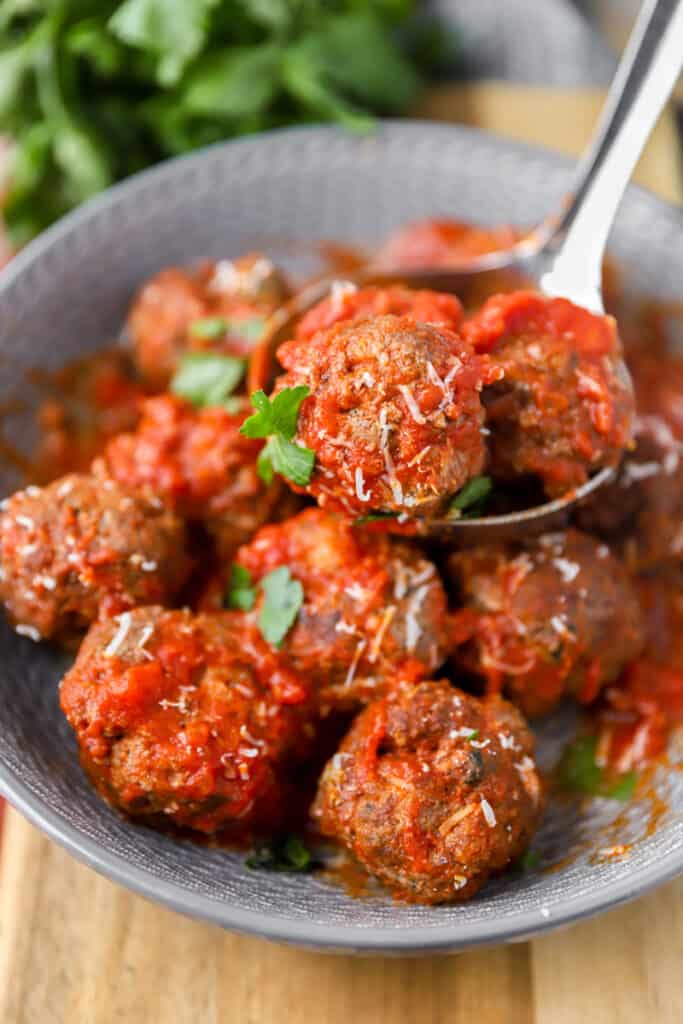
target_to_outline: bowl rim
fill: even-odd
[[[310,922],[277,914],[240,908],[179,887],[140,868],[79,831],[30,788],[7,762],[0,761],[0,793],[28,820],[77,859],[104,876],[142,896],[185,915],[243,933],[314,949],[343,952],[410,953],[455,951],[472,947],[524,940],[573,923],[630,901],[683,872],[683,849],[673,849],[621,879],[608,883],[601,892],[566,896],[542,906],[463,925],[452,921],[443,925],[412,925],[400,928],[351,924]],[[123,180],[71,211],[30,243],[0,272],[0,295],[37,260],[83,224],[153,181],[160,183],[178,173],[179,168],[189,168],[224,150],[250,149],[276,139],[324,134],[348,136],[348,131],[333,125],[309,125],[279,129],[240,139],[224,141],[163,162]],[[443,133],[492,144],[570,171],[576,161],[552,150],[509,139],[467,126],[419,120],[387,120],[379,122],[374,135]],[[667,216],[679,216],[678,208],[637,185],[628,188]]]

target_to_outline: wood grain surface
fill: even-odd
[[[439,958],[399,959],[339,957],[305,952],[231,934],[179,917],[123,890],[80,865],[10,810],[6,816],[0,872],[0,1024],[299,1024],[526,1024],[679,1024],[683,1019],[683,989],[679,964],[683,934],[683,879],[599,918],[533,942]],[[581,149],[602,99],[596,92],[550,92],[492,84],[438,91],[422,112],[443,119],[472,121],[494,131],[576,152]],[[672,123],[665,118],[640,167],[640,180],[669,198],[681,200],[681,181]]]

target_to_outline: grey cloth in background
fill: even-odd
[[[468,78],[498,78],[522,83],[569,87],[585,85],[605,85],[611,80],[616,59],[603,39],[569,0],[434,0],[429,6],[436,14],[440,14],[460,32],[463,44],[463,59],[462,76]]]

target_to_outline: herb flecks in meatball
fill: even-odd
[[[247,835],[259,828],[277,829],[287,804],[288,765],[305,755],[313,735],[306,686],[239,613],[194,616],[190,613],[146,606],[94,625],[84,641],[75,664],[61,683],[61,706],[77,738],[84,766],[101,795],[130,816],[171,823],[206,833],[224,830],[233,836]]]
[[[257,459],[263,443],[246,437],[239,432],[247,412],[232,413],[218,406],[196,409],[181,399],[165,394],[144,403],[142,419],[136,432],[119,436],[107,446],[103,462],[107,472],[128,486],[159,497],[178,513],[189,520],[203,523],[216,541],[221,552],[227,557],[272,515],[281,490],[278,481],[266,486],[257,473]]]
[[[497,696],[478,701],[443,681],[427,682],[370,705],[358,716],[321,778],[312,816],[324,834],[340,841],[374,875],[400,898],[425,903],[445,903],[470,899],[494,872],[501,871],[522,854],[539,823],[543,808],[543,789],[534,763],[532,737],[517,710]]]
[[[263,527],[250,544],[239,549],[236,562],[248,571],[254,584],[282,565],[303,585],[303,601],[295,623],[287,635],[281,648],[297,671],[310,680],[321,712],[354,708],[383,693],[399,678],[413,681],[431,674],[444,660],[448,646],[446,595],[434,565],[414,547],[365,530],[319,509],[308,509],[282,524]]]
[[[627,663],[639,654],[643,640],[637,596],[623,566],[601,542],[576,530],[545,535],[522,546],[489,546],[458,552],[449,558],[449,568],[465,607],[454,615],[454,632],[457,636],[454,658],[462,667],[484,678],[493,691],[502,689],[530,717],[550,712],[567,693],[584,702],[594,700],[601,688],[615,679]]]
[[[185,533],[182,521],[155,498],[146,499],[108,479],[72,474],[42,488],[30,487],[5,500],[0,521],[0,596],[17,631],[36,640],[53,638],[69,640],[100,614],[110,615],[139,604],[167,602],[174,598],[188,575],[189,565],[185,552]]]
[[[503,372],[501,378],[484,394],[492,457],[491,474],[509,480],[524,474],[539,477],[549,497],[557,497],[586,482],[591,474],[604,466],[617,464],[630,441],[634,406],[632,392],[624,376],[621,347],[614,320],[607,316],[598,316],[564,299],[550,299],[530,291],[494,296],[463,326],[463,334],[478,352],[488,352]]]
[[[457,334],[445,328],[415,322],[413,318],[387,315],[349,323],[341,323],[315,335],[305,347],[295,340],[280,347],[278,355],[287,372],[278,382],[278,390],[304,385],[311,391],[300,408],[295,441],[315,453],[315,464],[307,490],[322,506],[358,517],[379,510],[415,517],[438,514],[449,498],[482,469],[487,455],[482,432],[484,414],[480,399],[481,388],[499,378],[486,357],[476,356]]]
[[[224,260],[214,264],[206,264],[193,271],[173,267],[162,270],[145,284],[137,295],[129,315],[128,326],[137,367],[142,377],[150,387],[161,389],[166,386],[184,353],[195,350],[208,350],[241,356],[248,355],[261,335],[265,319],[287,298],[289,290],[284,278],[268,259],[260,254],[251,254],[232,261]]]

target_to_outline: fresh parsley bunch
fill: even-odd
[[[230,137],[292,123],[335,120],[360,130],[372,126],[372,114],[397,114],[409,109],[421,85],[419,66],[440,55],[441,39],[433,26],[408,26],[418,6],[417,0],[53,0],[0,0],[0,131],[16,141],[16,159],[3,215],[16,242],[23,242],[73,206],[121,178],[163,158]]]

